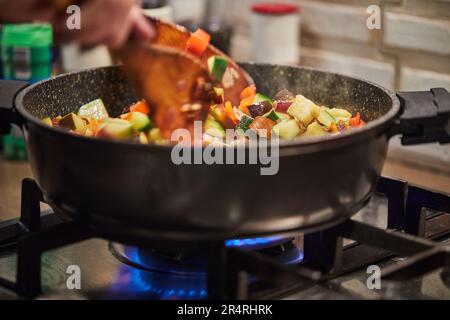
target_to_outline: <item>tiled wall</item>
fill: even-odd
[[[301,64],[360,77],[367,79],[396,90],[417,90],[440,86],[450,89],[450,0],[387,0],[383,1],[351,0],[290,0],[300,5],[302,18],[302,33]],[[257,0],[222,0],[222,12],[236,27],[236,35],[233,42],[233,55],[238,60],[249,60],[249,7]],[[372,4],[379,4],[382,10],[382,30],[370,30],[366,27],[367,7]]]

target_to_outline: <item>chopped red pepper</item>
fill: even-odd
[[[236,125],[239,121],[236,116],[233,110],[233,107],[230,101],[227,101],[225,104],[225,111],[227,115],[228,118]]]
[[[240,100],[245,100],[243,99],[247,98],[251,96],[255,96],[256,94],[256,86],[254,85],[250,85],[243,90],[240,95]]]
[[[199,29],[193,33],[192,34],[188,41],[186,45],[186,50],[190,53],[195,55],[199,57],[205,52],[210,42],[211,38],[211,36],[205,31],[201,29]]]
[[[350,118],[349,123],[351,127],[356,128],[361,126],[361,120],[362,122],[361,117],[359,112],[358,112],[355,117]]]
[[[137,103],[131,106],[130,108],[130,112],[139,112],[143,113],[147,115],[150,113],[150,108],[146,102],[145,100],[142,100]]]

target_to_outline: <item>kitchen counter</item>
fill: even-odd
[[[18,217],[20,211],[21,183],[22,178],[33,177],[29,162],[20,162],[7,160],[2,156],[0,156],[0,221],[3,221]],[[383,175],[394,178],[397,178],[405,180],[412,184],[448,193],[450,193],[450,174],[446,172],[434,170],[418,165],[408,164],[400,161],[388,160],[384,166]]]

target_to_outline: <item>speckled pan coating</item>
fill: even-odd
[[[72,112],[76,112],[80,106],[98,98],[102,98],[111,116],[116,116],[120,115],[124,108],[134,102],[138,99],[125,77],[119,68],[115,67],[108,67],[106,68],[94,69],[82,72],[66,74],[40,83],[29,88],[29,92],[23,96],[23,104],[27,110],[36,117],[41,118],[49,116],[54,117]]]

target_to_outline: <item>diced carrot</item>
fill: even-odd
[[[142,100],[137,103],[131,106],[130,108],[130,112],[139,112],[143,113],[147,115],[150,113],[150,108],[148,104],[147,104],[145,100]]]
[[[127,113],[120,115],[120,117],[121,119],[129,121],[131,118],[132,113],[130,112],[128,113]]]
[[[356,128],[360,126],[361,119],[360,114],[359,112],[358,112],[355,117],[350,118],[349,122],[350,126]]]
[[[236,125],[239,121],[236,116],[233,110],[233,107],[230,101],[227,101],[225,104],[225,111],[227,115],[228,118]]]
[[[91,118],[87,127],[87,128],[91,130],[92,134],[92,136],[96,136],[98,131],[99,125],[99,123],[97,119]]]
[[[250,113],[248,109],[249,106],[252,105],[253,102],[255,98],[255,94],[248,96],[245,98],[241,100],[240,104],[239,109],[248,115],[250,115]]]
[[[243,90],[240,95],[240,99],[243,100],[246,98],[248,98],[250,96],[255,96],[256,94],[256,86],[254,85],[250,85]]]
[[[199,29],[193,33],[192,34],[188,41],[186,45],[186,50],[190,53],[200,57],[206,50],[210,42],[211,38],[211,36],[205,31],[201,29]]]

